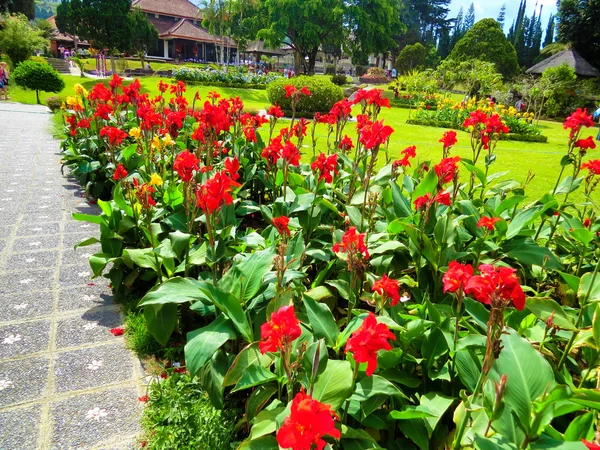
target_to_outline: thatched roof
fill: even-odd
[[[197,6],[187,0],[133,0],[132,4],[132,8],[139,7],[143,12],[162,15],[172,17],[185,18],[195,20],[202,20],[202,16],[201,12]]]
[[[580,76],[589,77],[600,77],[600,71],[592,66],[575,51],[576,50],[568,49],[555,54],[535,65],[526,71],[527,73],[534,74],[542,74],[546,69],[560,66],[566,63],[575,70],[575,73]]]

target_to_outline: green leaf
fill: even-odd
[[[543,437],[529,444],[529,450],[585,450],[588,448],[581,442],[565,442]]]
[[[392,192],[392,197],[394,212],[395,216],[399,218],[409,217],[413,214],[411,208],[410,204],[410,200],[405,197],[404,196],[400,187],[395,180],[390,180],[390,184]]]
[[[241,262],[234,265],[218,283],[219,288],[226,292],[230,292],[235,297],[244,302],[253,298],[258,292],[262,284],[263,278],[272,268],[275,254],[272,249],[252,253]]]
[[[177,323],[177,305],[173,304],[155,304],[153,305],[148,305],[144,307],[144,315],[148,329],[156,340],[165,347]]]
[[[127,216],[133,216],[133,211],[131,207],[124,198],[122,190],[120,184],[116,184],[113,191],[113,199],[115,203],[120,209],[124,211]]]
[[[328,346],[332,346],[334,345],[339,334],[339,330],[332,313],[328,306],[322,303],[317,303],[308,293],[304,295],[304,304],[307,310],[308,318],[314,334],[318,338],[324,338]]]
[[[470,348],[465,348],[458,351],[455,356],[455,362],[457,371],[460,379],[469,390],[472,393],[475,389],[481,373],[481,363],[474,352]]]
[[[571,319],[568,315],[557,302],[549,298],[528,298],[525,306],[537,317],[545,323],[552,316],[553,324],[565,330],[573,331],[577,331],[577,329],[573,324]]]
[[[531,223],[536,220],[539,215],[544,207],[540,205],[527,209],[523,209],[509,222],[506,238],[510,239],[518,235],[525,226]]]
[[[207,302],[207,295],[201,289],[203,282],[189,278],[174,277],[166,281],[145,295],[140,302],[138,306],[142,306],[154,304],[177,303],[183,303],[201,300]]]
[[[586,303],[590,301],[600,301],[600,273],[598,273],[594,280],[593,273],[585,273],[581,278],[581,279],[578,291],[578,296],[581,301],[585,301]],[[593,285],[591,284],[593,279]]]
[[[581,441],[582,439],[593,440],[594,436],[594,423],[595,413],[591,412],[587,412],[574,418],[568,427],[564,434],[565,441]]]
[[[278,407],[271,409],[266,409],[260,412],[256,417],[254,421],[254,424],[250,432],[250,439],[253,440],[265,435],[272,433],[276,431],[277,425],[276,419],[278,415],[284,411],[285,407]]]
[[[279,446],[274,436],[263,436],[256,439],[248,439],[241,444],[241,446],[236,450],[279,450]]]
[[[228,364],[228,359],[224,352],[219,350],[215,352],[207,363],[200,369],[199,377],[202,388],[206,391],[213,406],[217,409],[223,409],[224,405],[222,380],[227,370]]]
[[[502,335],[502,350],[489,375],[494,381],[499,382],[501,375],[507,375],[508,379],[504,399],[518,417],[523,428],[528,431],[530,425],[532,402],[554,385],[554,375],[551,367],[544,357],[532,347],[530,342],[522,338],[513,330],[509,329],[507,333]]]
[[[353,372],[349,361],[329,360],[323,373],[318,376],[313,388],[313,398],[325,404],[330,405],[333,410],[337,411],[351,394],[353,381],[352,378]]]
[[[137,267],[152,269],[157,273],[161,270],[158,262],[152,248],[145,248],[141,249],[124,249],[122,258],[125,263],[128,267],[132,267],[134,263]]]
[[[433,392],[429,392],[422,396],[419,404],[432,413],[434,417],[429,417],[424,419],[430,437],[432,436],[434,431],[445,412],[451,406],[455,399]]]
[[[234,392],[260,385],[264,384],[277,379],[277,376],[257,363],[246,368],[241,377],[231,392]]]
[[[412,195],[412,201],[428,193],[433,194],[436,188],[438,183],[438,179],[437,175],[434,170],[429,170],[425,176],[417,186],[414,191]]]
[[[89,263],[95,277],[101,275],[104,269],[108,263],[116,259],[112,255],[103,253],[93,254],[89,259]]]
[[[475,437],[475,448],[478,450],[517,450],[518,447],[503,437],[497,434],[487,438],[477,434]]]
[[[435,417],[433,413],[421,405],[413,406],[408,405],[401,411],[392,411],[389,413],[389,417],[396,420],[422,419],[424,418]]]
[[[569,175],[569,176],[565,177],[556,190],[555,195],[560,195],[570,193],[578,189],[584,179],[583,177],[578,177],[580,178],[573,179],[573,177]]]
[[[179,232],[181,231],[176,231],[169,234],[169,239],[171,243],[171,247],[176,254],[178,258],[184,260],[186,252],[189,248],[191,236],[190,234]]]
[[[574,275],[565,273],[560,271],[558,272],[572,290],[576,293],[578,290],[580,283],[580,278]]]
[[[597,348],[600,348],[600,305],[599,303],[596,307],[593,317],[592,324],[593,337],[595,342],[596,342]]]
[[[222,315],[207,326],[191,332],[187,333],[187,343],[185,346],[185,353],[186,365],[188,370],[192,376],[196,375],[204,365],[208,361],[212,358],[216,351],[226,342],[230,339],[235,339],[237,335],[231,321]]]
[[[256,388],[252,393],[249,398],[246,404],[246,413],[248,421],[252,421],[256,416],[262,409],[270,399],[277,391],[277,387],[272,385],[261,385]]]
[[[354,394],[352,395],[351,400],[355,401],[362,402],[376,395],[382,395],[399,398],[406,398],[406,396],[391,382],[381,376],[375,374],[373,375],[362,378],[356,385]]]
[[[541,247],[530,238],[517,237],[505,242],[502,248],[505,253],[511,258],[516,260],[523,265],[534,265],[543,266],[549,269],[561,269],[563,266],[555,255],[546,247]]]
[[[224,387],[235,385],[239,381],[243,374],[250,366],[257,365],[264,367],[266,367],[271,364],[272,358],[267,355],[262,355],[258,348],[258,344],[254,343],[247,346],[236,356],[227,373],[224,379],[223,384]]]
[[[81,221],[102,225],[104,225],[108,226],[108,223],[106,221],[102,216],[98,215],[92,215],[77,213],[73,213],[72,216],[74,220]]]

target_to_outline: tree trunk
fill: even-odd
[[[37,104],[41,104],[39,96],[39,90],[36,90],[36,94]]]
[[[318,50],[318,48],[312,50],[311,51],[308,55],[308,62],[305,66],[306,68],[305,73],[309,75],[314,75],[315,71],[316,58]]]

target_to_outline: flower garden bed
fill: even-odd
[[[207,85],[226,87],[256,89],[264,89],[268,83],[281,77],[279,73],[274,73],[262,75],[244,73],[240,71],[236,72],[229,71],[225,72],[219,70],[182,67],[173,70],[173,76],[176,80]]]
[[[476,109],[465,120],[473,155],[467,160],[451,154],[458,137],[454,131],[443,133],[439,161],[417,161],[417,148],[408,146],[396,162],[388,158],[389,137],[394,131],[378,118],[380,110],[390,106],[379,90],[359,91],[354,102],[338,100],[326,117],[313,122],[295,119],[278,131],[278,113],[266,118],[244,113],[240,99],[224,99],[215,94],[190,106],[182,95],[186,84],[160,85],[161,96],[152,100],[139,92],[139,83],[124,87],[116,76],[108,89],[100,84],[88,93],[80,87],[66,114],[68,137],[63,144],[64,160],[91,192],[104,192],[100,216],[74,214],[75,219],[100,224],[100,234],[79,245],[100,242],[102,250],[89,259],[95,276],[107,275],[119,296],[136,296],[150,332],[162,345],[185,340],[185,361],[167,361],[167,373],[184,371],[216,408],[244,405],[235,427],[242,449],[375,448],[586,448],[581,440],[593,440],[600,397],[596,389],[600,317],[600,223],[597,205],[577,209],[568,198],[578,188],[590,199],[599,182],[600,160],[586,161],[586,152],[596,145],[582,134],[594,122],[581,110],[567,119],[568,145],[553,191],[539,200],[526,199],[527,185],[513,181],[495,184],[496,145],[509,128],[495,112]],[[284,87],[294,113],[311,90],[288,85]],[[326,124],[329,138],[323,152],[318,153],[314,130],[318,121]],[[300,157],[303,147],[315,154],[309,163]],[[163,402],[153,389],[148,402]],[[347,124],[353,109],[358,123]],[[148,448],[159,446],[149,435]]]

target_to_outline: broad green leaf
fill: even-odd
[[[454,398],[447,397],[434,392],[429,392],[422,396],[419,403],[427,410],[433,414],[433,417],[423,418],[429,433],[430,438],[442,417],[455,400]]]
[[[73,213],[72,216],[74,220],[97,224],[102,225],[108,225],[106,221],[102,216],[98,215],[93,215],[77,213]]]
[[[285,408],[283,406],[275,408],[263,410],[255,417],[254,424],[250,432],[250,439],[253,440],[271,433],[275,432],[277,426],[276,419],[279,414],[283,412]]]
[[[468,348],[463,348],[465,349],[458,350],[455,356],[455,362],[457,371],[460,379],[470,392],[474,392],[481,373],[481,363],[474,352]]]
[[[251,439],[249,438],[240,445],[237,450],[279,450],[280,447],[277,443],[275,436],[262,436],[256,439]]]
[[[589,302],[590,301],[600,301],[600,271],[594,279],[593,273],[587,273],[582,276],[578,292],[578,296],[581,301]]]
[[[594,440],[594,419],[596,414],[593,412],[588,412],[578,416],[573,419],[564,434],[564,439],[567,441],[580,441],[583,439],[590,440]]]
[[[173,277],[149,292],[143,297],[138,306],[143,306],[152,304],[181,303],[196,301],[201,301],[208,302],[208,297],[200,287],[204,284],[200,281],[189,278]]]
[[[409,438],[422,450],[429,450],[429,444],[430,440],[428,434],[428,430],[425,424],[424,419],[411,419],[407,420],[402,420],[398,422],[398,426],[402,432]]]
[[[266,250],[255,252],[248,256],[241,262],[234,265],[218,283],[219,288],[224,291],[229,292],[235,297],[241,301],[247,301],[253,298],[258,292],[263,282],[263,277],[272,269],[275,254],[271,248]]]
[[[153,305],[148,305],[144,307],[144,315],[148,329],[157,341],[165,347],[177,323],[177,305],[173,304],[163,304],[161,305],[155,304]]]
[[[475,448],[478,450],[517,450],[518,446],[512,443],[503,437],[497,434],[487,438],[477,434],[475,437]]]
[[[581,442],[565,442],[556,440],[549,438],[543,437],[529,444],[529,450],[585,450],[588,448]]]
[[[406,396],[392,383],[386,379],[378,375],[374,374],[375,375],[363,377],[356,385],[355,391],[351,398],[354,401],[362,402],[376,395],[383,395],[391,397],[406,398]]]
[[[171,245],[171,247],[176,254],[179,259],[184,259],[186,252],[189,248],[191,236],[192,235],[178,231],[174,231],[176,232],[169,233],[169,238]]]
[[[277,387],[273,385],[262,385],[254,389],[248,400],[246,404],[246,413],[248,421],[252,421],[254,417],[258,414],[270,399],[277,391]]]
[[[389,413],[389,417],[396,420],[422,419],[424,418],[435,417],[435,415],[425,407],[421,405],[413,406],[408,405],[402,411],[398,411],[394,410]]]
[[[188,333],[187,338],[187,343],[185,346],[185,353],[186,365],[188,370],[192,376],[196,375],[204,365],[215,353],[222,345],[230,339],[235,339],[237,335],[231,321],[222,315],[207,326]]]
[[[580,284],[580,278],[574,275],[565,273],[560,271],[558,272],[568,285],[573,291],[573,292],[577,292]]]
[[[432,170],[430,170],[416,187],[412,195],[412,202],[418,198],[428,193],[433,194],[436,187],[438,183],[438,178],[436,172]]]
[[[506,242],[505,243],[502,248],[510,258],[513,258],[520,263],[524,265],[536,265],[545,267],[549,269],[561,269],[563,267],[557,257],[553,254],[549,248],[540,246],[531,239],[529,238],[516,237]]]
[[[600,305],[599,303],[596,307],[593,317],[592,326],[593,336],[596,343],[597,348],[600,348]]]
[[[228,366],[228,359],[226,355],[223,351],[219,350],[212,355],[210,359],[201,369],[198,375],[203,389],[207,392],[212,405],[217,409],[223,409],[224,405],[222,381]]]
[[[577,331],[577,328],[573,325],[572,320],[559,304],[555,301],[549,298],[529,298],[526,303],[526,307],[541,320],[545,323],[551,316],[554,324],[562,329],[572,331]]]
[[[258,344],[254,343],[247,346],[236,356],[227,373],[224,379],[223,384],[224,387],[235,385],[249,367],[256,364],[265,367],[271,364],[272,358],[267,355],[262,355],[258,348]]]
[[[258,364],[254,364],[246,368],[241,377],[231,392],[234,392],[260,385],[264,384],[277,379],[277,376],[262,366]]]
[[[108,263],[116,259],[112,255],[101,253],[92,255],[89,259],[89,263],[95,277],[101,275],[104,269]]]
[[[323,403],[331,406],[334,411],[339,410],[343,403],[351,394],[353,382],[352,378],[353,372],[349,361],[329,360],[323,373],[318,376],[313,388],[313,398]]]
[[[123,260],[128,267],[132,267],[135,265],[142,268],[146,268],[154,270],[157,274],[160,270],[160,262],[157,262],[157,258],[152,248],[144,248],[142,249],[127,249],[123,250]]]
[[[513,330],[509,329],[507,333],[502,335],[502,350],[489,375],[495,382],[499,382],[501,375],[507,375],[508,379],[504,399],[520,420],[522,428],[529,431],[532,404],[538,397],[552,387],[554,383],[554,375],[551,367],[544,357],[532,347],[530,342],[522,338]]]
[[[544,208],[542,205],[539,205],[534,207],[526,209],[521,210],[509,223],[506,238],[510,239],[518,235],[525,226],[531,223],[536,220],[539,215]]]
[[[131,207],[124,198],[123,193],[121,188],[121,184],[116,184],[113,190],[113,199],[115,203],[120,209],[124,211],[127,216],[133,216],[133,211]]]
[[[304,295],[304,304],[306,308],[310,324],[314,334],[318,338],[324,338],[328,346],[332,346],[334,345],[339,334],[339,330],[332,313],[328,306],[322,303],[317,303],[308,293]]]

